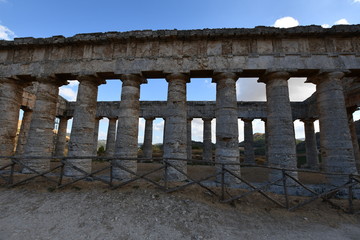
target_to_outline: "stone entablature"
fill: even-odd
[[[309,26],[286,29],[281,29],[269,27],[259,27],[252,29],[219,29],[185,30],[136,31],[121,33],[116,32],[85,34],[80,34],[67,38],[60,36],[42,39],[22,38],[11,41],[0,41],[0,77],[25,76],[66,76],[75,78],[79,75],[97,74],[101,77],[110,79],[119,78],[119,74],[141,74],[147,78],[165,78],[166,74],[176,72],[187,73],[191,77],[212,77],[215,72],[233,72],[242,77],[258,77],[270,69],[290,72],[294,76],[305,77],[320,70],[350,70],[350,74],[358,74],[360,70],[360,24],[350,26],[337,26],[327,29],[317,26]]]
[[[188,118],[215,118],[215,110],[216,106],[214,101],[187,101],[187,114]],[[267,113],[266,102],[237,102],[238,112],[238,118],[262,119],[267,117]],[[140,101],[140,113],[139,117],[146,118],[162,118],[166,117],[166,101]],[[101,101],[97,103],[97,111],[96,116],[99,117],[116,118],[119,110],[120,101],[113,101],[101,102]],[[292,109],[292,113],[294,120],[299,119],[313,117],[308,115],[308,109],[307,104],[300,102],[291,102]],[[72,117],[75,105],[75,102],[68,102],[67,109],[63,112],[63,116]]]

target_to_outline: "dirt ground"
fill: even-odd
[[[97,182],[81,182],[60,190],[50,188],[41,179],[12,189],[0,188],[0,240],[43,239],[174,239],[347,239],[359,239],[360,233],[360,216],[356,214],[347,214],[340,210],[332,208],[329,204],[319,201],[301,208],[294,212],[290,212],[275,205],[259,195],[253,195],[232,204],[219,203],[218,199],[202,188],[195,186],[169,194],[156,189],[147,182],[136,182],[121,189],[111,190],[101,183]],[[300,198],[292,198],[291,202],[299,202]]]

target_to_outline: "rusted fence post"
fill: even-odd
[[[65,164],[62,160],[61,162],[60,173],[58,184],[58,186],[61,186],[62,185],[62,181],[64,173],[64,168]]]
[[[286,209],[289,209],[289,203],[288,194],[286,180],[287,176],[286,178],[286,173],[284,169],[282,169],[282,179],[284,191],[285,199],[286,202],[285,203]]]
[[[168,168],[168,164],[166,159],[163,159],[164,165],[165,163],[164,174],[164,189],[167,190],[168,188],[167,174]]]
[[[225,198],[225,184],[224,186],[225,182],[225,167],[223,163],[221,165],[221,170],[222,168],[221,173],[221,200],[223,201]]]
[[[350,182],[348,189],[348,212],[352,214],[354,213],[353,202],[353,185],[351,184],[353,181],[353,177],[351,173],[349,176],[349,184]]]

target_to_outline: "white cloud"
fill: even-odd
[[[11,40],[15,37],[15,33],[5,26],[1,25],[0,26],[0,40]]]
[[[329,28],[332,27],[328,24],[322,24],[321,27],[324,28]]]
[[[349,22],[344,18],[342,19],[340,19],[333,24],[335,25],[349,25]]]
[[[360,0],[353,0],[353,3],[360,3]]]
[[[71,101],[76,101],[76,98],[77,94],[71,87],[65,86],[63,86],[59,88],[59,95],[65,98],[66,100]]]
[[[307,78],[292,78],[288,80],[289,88],[289,92],[290,100],[293,101],[303,101],[305,100],[313,94],[316,90],[316,85],[311,83],[305,83],[306,79]]]
[[[238,80],[236,86],[237,96],[237,100],[240,101],[266,101],[266,95],[265,84],[259,83],[257,82],[258,78],[249,78],[243,79],[243,78]]]
[[[79,83],[77,80],[70,80],[72,81],[68,81],[68,85],[65,85],[59,88],[59,92],[60,96],[64,97],[66,100],[71,101],[76,101],[77,93],[77,91]]]
[[[299,26],[299,21],[295,19],[292,17],[286,16],[288,17],[284,17],[276,20],[274,24],[274,27],[281,28],[289,28]]]
[[[197,141],[203,141],[203,120],[199,118],[196,118],[192,120],[192,127],[191,125],[192,131],[192,140]]]

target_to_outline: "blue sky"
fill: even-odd
[[[149,29],[191,29],[214,28],[250,28],[261,25],[266,26],[287,27],[316,24],[325,27],[330,27],[335,24],[360,24],[360,0],[217,0],[184,0],[180,1],[170,0],[130,0],[126,1],[104,0],[64,0],[60,1],[52,0],[0,0],[0,39],[10,40],[16,37],[49,37],[55,35],[63,35],[67,37],[80,33],[116,31],[125,31]],[[265,100],[265,84],[256,83],[256,79],[239,79],[237,83],[237,96],[239,101],[248,101]],[[211,79],[193,79],[187,87],[187,100],[215,100],[215,85],[211,83]],[[150,79],[148,84],[141,87],[141,100],[166,100],[167,90],[167,83],[162,79]],[[290,99],[294,101],[302,101],[315,91],[315,86],[311,84],[304,84],[304,79],[291,79],[289,83]],[[99,88],[98,101],[115,101],[120,99],[121,85],[120,80],[108,80],[106,85],[101,85]],[[70,100],[75,100],[77,89],[76,81],[60,89],[60,94]],[[192,139],[198,141],[202,140],[202,123],[201,119],[194,119],[192,128],[193,132]],[[156,119],[154,123],[154,142],[162,142],[163,119]],[[107,130],[107,119],[101,121],[99,139],[105,139]],[[297,138],[304,138],[303,125],[296,120],[295,125]],[[264,132],[263,122],[254,120],[254,132]],[[142,142],[144,121],[140,119],[139,142]],[[239,139],[243,140],[243,123],[239,120]],[[359,119],[359,110],[354,116]],[[71,126],[71,121],[68,128],[70,132]]]

